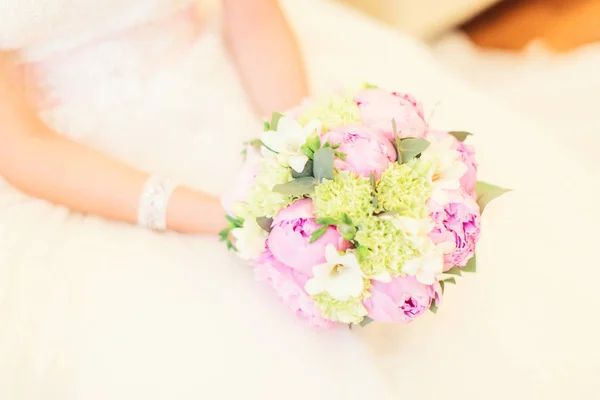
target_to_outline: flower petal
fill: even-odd
[[[334,298],[341,301],[345,301],[349,298],[359,296],[362,292],[364,288],[364,282],[362,276],[355,271],[346,268],[336,276],[329,279],[326,284],[326,291]]]
[[[299,173],[303,171],[305,166],[308,161],[308,157],[306,155],[302,154],[298,154],[289,157],[288,162],[291,168],[295,171]]]
[[[423,262],[422,258],[419,258],[415,259],[409,260],[404,263],[402,267],[402,272],[406,274],[411,276],[415,276],[421,267]]]
[[[304,288],[307,294],[311,295],[315,295],[321,293],[325,291],[325,288],[324,281],[316,278],[314,278],[307,281]]]
[[[266,147],[275,152],[279,152],[285,149],[285,144],[287,140],[285,136],[278,132],[272,131],[265,131],[261,136],[261,140]]]

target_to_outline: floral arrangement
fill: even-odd
[[[245,164],[234,191],[224,198],[230,226],[221,233],[222,240],[242,258],[253,265],[257,278],[269,284],[288,307],[315,327],[330,327],[337,323],[364,325],[372,321],[406,323],[430,310],[435,312],[440,305],[445,285],[456,282],[454,276],[476,271],[475,249],[480,235],[481,213],[486,204],[507,190],[477,181],[477,165],[473,148],[464,142],[471,134],[460,131],[449,132],[431,129],[425,120],[422,106],[410,95],[392,92],[367,84],[349,96],[335,95],[305,100],[300,106],[282,113],[274,113],[270,121],[265,121],[261,137],[244,145]]]

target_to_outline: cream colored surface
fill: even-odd
[[[0,399],[54,399],[298,399],[341,400],[364,399],[474,400],[537,399],[544,400],[595,399],[600,365],[597,282],[598,189],[585,161],[594,154],[565,149],[564,133],[548,130],[473,88],[438,64],[422,44],[346,9],[320,0],[284,2],[304,49],[314,89],[323,93],[363,78],[393,89],[410,92],[425,102],[431,126],[476,132],[472,142],[478,149],[481,178],[515,189],[486,209],[477,274],[466,277],[455,287],[449,287],[438,315],[429,314],[409,326],[373,325],[358,332],[313,333],[280,305],[266,288],[254,282],[248,270],[212,238],[162,235],[76,213],[25,196],[11,188],[0,190]],[[95,45],[82,57],[63,59],[67,71],[46,76],[62,103],[45,117],[64,134],[114,154],[131,163],[220,194],[237,171],[238,141],[251,135],[254,120],[220,39],[212,30],[181,58],[168,60],[157,69],[119,68],[139,64],[141,53],[133,46],[118,54],[119,42],[112,42],[110,57]]]
[[[434,53],[448,68],[476,87],[515,112],[536,121],[548,131],[560,136],[565,145],[581,156],[580,160],[586,163],[590,171],[600,173],[595,155],[596,149],[600,147],[600,115],[597,108],[600,103],[600,43],[583,46],[566,53],[557,53],[538,42],[533,42],[522,52],[516,52],[480,49],[472,44],[464,34],[456,32],[448,34],[434,44]]]
[[[355,7],[374,17],[421,39],[428,39],[451,27],[464,22],[490,6],[498,2],[500,0],[340,0]]]

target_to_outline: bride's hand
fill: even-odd
[[[174,192],[169,204],[167,211],[167,219],[169,228],[183,233],[196,234],[205,234],[216,235],[228,225],[225,217],[226,213],[218,197],[213,196],[184,187],[178,187]]]

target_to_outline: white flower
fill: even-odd
[[[467,167],[462,160],[459,152],[452,148],[454,138],[450,137],[440,141],[432,141],[426,151],[422,153],[421,160],[430,162],[432,166],[430,178],[433,186],[431,197],[434,201],[441,205],[446,205],[449,201],[447,191],[460,188],[460,180],[467,171]]]
[[[264,252],[266,240],[268,235],[266,231],[260,227],[254,218],[248,218],[243,222],[243,227],[234,229],[230,232],[235,239],[235,244],[238,256],[245,260],[253,260],[260,256]]]
[[[446,242],[436,245],[427,237],[417,239],[418,246],[421,251],[422,256],[405,262],[402,268],[402,272],[415,277],[421,284],[430,285],[434,283],[436,278],[443,272],[444,264],[444,255],[454,250],[454,243]]]
[[[269,152],[266,153],[276,153],[278,161],[285,166],[289,166],[297,172],[302,172],[309,158],[301,151],[301,146],[305,144],[309,136],[314,132],[320,128],[321,124],[319,121],[312,121],[304,127],[294,119],[283,116],[278,120],[277,131],[268,131],[264,132],[261,138],[262,142]]]
[[[356,297],[360,295],[364,289],[364,285],[363,274],[360,268],[359,262],[354,253],[346,253],[342,256],[333,245],[326,246],[326,263],[314,266],[313,271],[314,277],[306,283],[305,289],[309,295],[313,295],[326,292],[334,298],[341,301],[345,301],[352,297]]]

